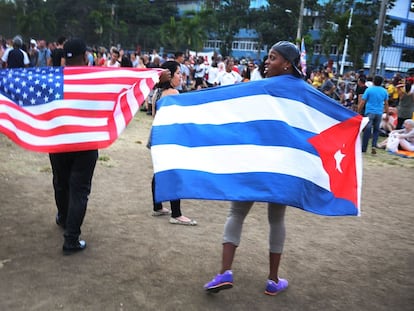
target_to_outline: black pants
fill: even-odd
[[[79,238],[81,231],[81,227],[86,211],[88,199],[91,189],[92,179],[98,156],[98,150],[63,153],[54,153],[49,155],[53,173],[53,184],[56,204],[60,221],[65,224],[65,230],[64,234],[65,242],[70,243],[76,242]]]
[[[181,216],[180,201],[181,200],[172,200],[171,202],[170,200],[171,210],[171,217],[176,218]],[[154,211],[157,211],[162,209],[162,203],[156,203],[155,198],[155,176],[153,176],[151,186],[152,190],[153,208]]]

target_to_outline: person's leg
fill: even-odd
[[[171,210],[171,216],[172,218],[176,218],[182,216],[181,209],[181,201],[179,200],[172,200],[171,202],[170,200]]]
[[[362,152],[366,152],[368,145],[369,140],[371,136],[373,119],[373,115],[371,114],[366,115],[368,116],[369,120],[366,126],[363,131],[362,142]]]
[[[373,131],[372,144],[372,148],[376,148],[380,131],[380,126],[382,115],[378,114],[375,114],[373,118],[373,125],[372,123]]]
[[[399,146],[404,150],[413,152],[414,150],[414,144],[412,144],[405,139],[401,138],[403,139],[400,139],[400,141]]]
[[[69,200],[69,182],[70,168],[71,164],[69,160],[70,160],[66,153],[57,153],[53,154],[49,154],[49,157],[52,169],[53,177],[53,184],[55,201],[58,212],[56,218],[56,223],[64,228],[66,226],[66,222],[68,210]]]
[[[274,296],[284,290],[288,287],[288,282],[286,279],[282,279],[278,277],[278,271],[280,263],[284,245],[285,237],[285,229],[284,218],[286,206],[278,204],[273,203],[269,203],[268,208],[268,219],[270,227],[269,236],[269,275],[266,284],[265,294]]]
[[[81,226],[85,217],[88,199],[91,189],[92,179],[98,156],[98,150],[91,150],[89,151],[77,152],[74,158],[70,179],[70,198],[65,233],[64,232],[65,241],[65,245],[73,245],[78,243],[81,232]]]
[[[286,233],[284,219],[286,208],[286,206],[284,205],[273,203],[268,203],[268,220],[270,228],[269,233],[269,274],[268,278],[273,281],[278,282],[278,271],[281,257],[283,250]]]
[[[156,203],[155,198],[155,178],[154,174],[152,180],[151,184],[152,196],[153,206],[153,210],[154,212],[162,210],[162,203]]]
[[[253,205],[253,202],[240,202],[232,201],[231,204],[230,210],[225,224],[223,238],[222,266],[220,273],[225,273],[223,272],[227,270],[231,270],[232,265],[235,254],[236,249],[240,243],[243,224],[245,218]]]
[[[245,218],[253,204],[253,202],[232,202],[225,226],[224,231],[223,238],[222,261],[222,266],[219,274],[218,274],[209,282],[204,285],[204,288],[207,292],[216,293],[224,289],[228,289],[233,287],[233,277],[231,269],[236,249],[240,242],[242,227]]]

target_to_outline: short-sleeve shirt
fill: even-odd
[[[2,61],[7,63],[7,67],[10,68],[22,68],[30,64],[30,61],[27,53],[21,49],[10,48],[5,51],[5,52],[2,57]]]
[[[362,99],[366,101],[365,108],[365,115],[369,114],[370,113],[377,114],[381,114],[382,115],[384,108],[384,101],[388,100],[388,93],[386,89],[381,86],[373,86],[368,88],[367,88],[363,95],[362,94]]]

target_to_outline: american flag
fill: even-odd
[[[154,69],[112,68],[99,67],[42,67],[38,68],[8,69],[0,70],[0,131],[20,146],[32,151],[43,152],[66,152],[105,148],[114,142],[131,120],[158,79],[161,71]]]
[[[343,107],[302,80],[288,75],[284,75],[257,81],[164,97],[159,101],[152,129],[152,142],[151,151],[155,175],[155,197],[158,202],[179,199],[198,199],[275,202],[297,207],[313,213],[332,216],[360,214],[360,197],[362,174],[362,164],[359,134],[366,120],[357,114]]]

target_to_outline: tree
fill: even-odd
[[[327,17],[329,16],[333,17],[330,21],[338,25],[337,32],[332,31],[332,28],[327,24],[322,32],[321,41],[325,54],[329,57],[330,44],[336,44],[338,48],[338,57],[340,52],[343,52],[343,43],[347,33],[349,36],[349,46],[348,51],[349,59],[353,64],[354,69],[358,69],[363,67],[363,63],[362,56],[372,51],[373,44],[376,30],[376,27],[373,27],[377,22],[380,5],[380,0],[360,2],[355,2],[351,0],[346,0],[338,1],[330,0],[323,8],[323,16]],[[392,42],[392,36],[391,31],[399,23],[386,18],[385,28],[384,26],[383,46],[389,46]],[[354,7],[351,29],[348,29],[348,22],[351,7]],[[395,0],[390,0],[387,8],[391,8],[395,5]],[[346,7],[346,11],[342,10]],[[325,22],[329,21],[325,18]]]
[[[246,26],[246,21],[247,19],[250,2],[249,0],[224,0],[220,5],[217,11],[217,15],[218,27],[216,30],[217,37],[223,41],[222,45],[220,49],[220,53],[225,56],[231,55],[232,48],[232,44],[234,37],[240,29]]]
[[[176,20],[175,17],[170,17],[170,22],[166,23],[161,26],[160,35],[162,45],[163,44],[168,48],[173,48],[176,52],[179,48],[180,44],[180,29],[179,24]]]

